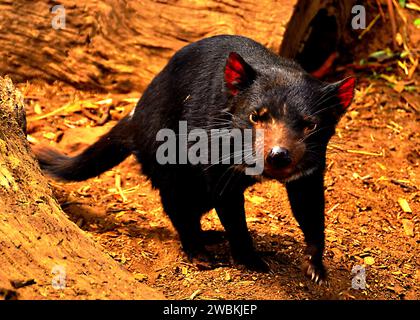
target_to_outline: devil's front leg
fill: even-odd
[[[325,204],[324,193],[324,180],[322,171],[318,171],[310,175],[302,177],[297,180],[289,182],[286,185],[290,203],[293,213],[303,232],[307,246],[305,253],[304,273],[317,283],[325,282],[326,278],[326,271],[322,263],[322,259],[324,248],[324,208]]]
[[[232,256],[236,262],[245,266],[252,270],[266,272],[269,270],[268,266],[257,253],[254,248],[252,239],[247,227],[244,204],[244,197],[242,192],[233,192],[223,196],[223,198],[219,200],[215,208],[221,222],[225,229],[231,248]]]

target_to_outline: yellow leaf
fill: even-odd
[[[412,211],[406,199],[402,198],[400,198],[399,197],[398,202],[404,212],[408,213],[412,213]]]
[[[122,99],[122,101],[131,103],[135,103],[140,99],[137,97],[134,97],[130,98],[126,98]]]
[[[414,237],[414,224],[411,220],[407,219],[403,219],[402,222],[405,233],[407,236]]]
[[[254,204],[258,205],[263,203],[265,200],[265,198],[258,196],[254,196],[256,195],[249,197],[248,196],[248,200]]]
[[[420,12],[420,6],[419,6],[416,4],[412,2],[406,4],[406,8],[418,11]]]
[[[135,280],[139,281],[140,282],[147,280],[148,276],[144,274],[136,273],[134,275]]]
[[[373,265],[375,262],[374,258],[369,256],[368,256],[364,258],[364,263],[367,265]]]
[[[352,120],[356,119],[359,115],[359,112],[354,110],[352,112],[351,110],[349,114]]]
[[[408,69],[406,65],[404,64],[406,63],[404,63],[399,60],[397,61],[398,67],[399,65],[402,70],[403,68],[403,72],[404,71],[407,76],[408,74]],[[404,87],[404,84],[401,85]],[[399,83],[400,85],[400,82]]]
[[[41,115],[43,112],[42,113],[42,108],[37,102],[34,107],[34,111],[37,115]]]
[[[118,218],[122,217],[125,213],[126,212],[122,211],[118,213],[117,213],[115,217]]]
[[[43,136],[48,139],[52,140],[55,139],[56,135],[55,133],[51,132],[46,132],[48,133],[44,133]]]
[[[399,47],[400,46],[403,44],[403,39],[401,34],[399,33],[398,33],[395,35],[395,39]]]
[[[399,82],[396,79],[395,75],[391,75],[391,76],[383,74],[380,74],[379,76],[389,82],[393,84],[397,84]]]
[[[95,102],[95,104],[100,105],[108,105],[112,104],[113,100],[112,98],[108,98],[110,99],[106,99]]]

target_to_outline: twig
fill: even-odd
[[[401,186],[403,188],[405,188],[409,190],[410,191],[417,191],[417,187],[409,185],[404,181],[393,179],[391,177],[390,181],[394,184]]]
[[[190,300],[194,300],[194,298],[198,296],[201,292],[201,289],[197,289],[199,290],[194,291],[188,299]]]
[[[41,120],[47,118],[51,116],[57,115],[61,115],[63,111],[67,111],[69,113],[79,111],[81,110],[80,104],[76,103],[68,103],[63,106],[46,114],[34,117],[28,117],[28,121],[34,121]]]
[[[380,14],[382,18],[382,20],[385,24],[386,21],[386,18],[384,12],[382,8],[382,6],[379,0],[376,0],[377,6],[379,10]]]
[[[393,131],[398,134],[402,131],[390,125],[386,125],[387,128],[392,130]]]
[[[399,4],[394,0],[392,0],[396,9],[396,10],[398,14],[402,20],[405,25],[407,23],[407,19],[401,10]]]
[[[376,15],[375,17],[369,24],[362,32],[359,36],[358,38],[359,40],[362,39],[362,38],[366,33],[370,31],[373,26],[380,17],[380,14]]]
[[[392,35],[393,47],[394,51],[397,47],[396,40],[396,36],[397,30],[395,17],[393,5],[392,0],[387,0],[388,11],[390,16],[392,31]]]
[[[330,143],[327,147],[327,149],[337,149],[341,151],[344,151],[344,149],[338,145],[336,144]]]
[[[383,156],[382,151],[381,153],[377,153],[371,152],[361,150],[357,150],[347,149],[349,150],[345,150],[349,153],[359,154],[373,156]]]
[[[127,200],[126,196],[125,196],[123,191],[121,187],[121,175],[117,173],[115,176],[115,186],[117,190],[123,201],[124,202],[128,201]]]
[[[416,71],[418,64],[419,63],[417,57],[414,61],[414,63],[410,68],[408,72],[408,78],[411,79],[414,74],[415,70]]]
[[[10,283],[12,284],[13,288],[17,289],[32,285],[36,284],[37,283],[34,279],[31,279],[27,280],[11,280]]]
[[[338,202],[337,204],[332,207],[332,208],[328,210],[326,214],[328,215],[329,214],[335,210],[340,204]]]

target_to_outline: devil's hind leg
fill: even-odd
[[[190,259],[199,258],[201,254],[206,254],[203,239],[203,233],[201,227],[201,216],[205,211],[200,200],[200,196],[198,193],[191,190],[186,185],[178,183],[171,187],[172,183],[168,185],[168,187],[160,188],[160,194],[163,207],[166,213],[170,219],[179,236],[183,249]]]

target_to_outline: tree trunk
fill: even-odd
[[[0,77],[0,267],[0,299],[43,299],[161,299],[165,298],[161,294],[143,284],[137,282],[130,273],[122,268],[112,259],[102,252],[88,236],[67,218],[54,198],[46,180],[42,175],[36,161],[30,154],[23,129],[25,120],[22,94],[14,88],[10,79]]]
[[[350,13],[352,1],[320,0],[261,0],[257,1],[237,0],[169,0],[165,1],[147,0],[132,1],[124,0],[104,0],[88,1],[60,0],[65,10],[65,29],[52,28],[52,22],[58,22],[59,11],[51,12],[53,5],[58,2],[41,0],[2,0],[0,6],[0,73],[9,74],[15,82],[37,79],[64,81],[82,90],[90,89],[121,92],[142,91],[150,81],[163,67],[176,50],[193,41],[216,34],[239,34],[250,37],[262,43],[274,51],[288,57],[295,57],[303,52],[300,61],[306,63],[308,69],[316,69],[335,48]],[[310,24],[324,8],[325,13],[320,16],[321,24]],[[310,47],[305,55],[304,48],[309,38]],[[313,35],[314,27],[320,34]],[[325,20],[330,21],[325,25],[321,22]]]

